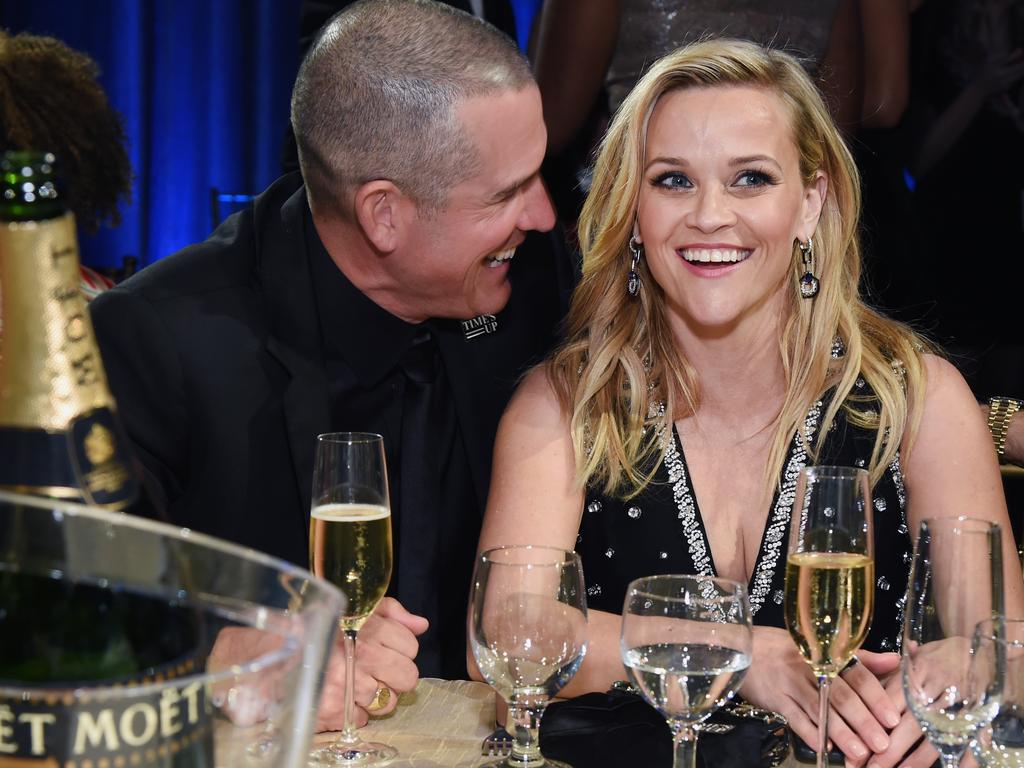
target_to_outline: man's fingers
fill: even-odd
[[[418,680],[418,670],[415,664],[410,658],[387,647],[375,644],[366,644],[361,648],[357,647],[357,673],[361,671],[398,692],[413,691]],[[368,693],[371,697],[377,687]]]
[[[396,599],[386,596],[378,605],[374,615],[392,619],[406,627],[409,631],[418,636],[424,633],[429,626],[429,621],[424,617],[411,613]]]
[[[375,644],[385,646],[410,659],[415,658],[419,648],[419,644],[415,633],[402,623],[388,616],[375,615],[367,620],[359,634],[356,646],[358,660],[361,647]]]

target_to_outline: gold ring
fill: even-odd
[[[382,710],[389,704],[391,696],[391,689],[386,686],[379,686],[376,691],[370,703],[365,708],[367,712],[376,712]]]

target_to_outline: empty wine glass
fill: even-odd
[[[830,684],[864,641],[871,623],[874,592],[873,530],[870,503],[869,477],[866,470],[848,467],[814,466],[802,469],[797,482],[792,513],[785,585],[785,613],[786,625],[801,655],[810,665],[819,685],[819,703],[817,767],[824,768],[828,765],[827,739]]]
[[[1003,681],[993,665],[981,665],[975,659],[977,625],[1002,613],[1003,599],[1000,527],[988,521],[960,517],[923,520],[915,545],[907,596],[902,649],[902,683],[908,705],[939,754],[944,768],[957,767],[965,749],[979,728],[990,722],[997,712]]]
[[[635,579],[627,589],[621,627],[621,658],[645,700],[663,715],[674,735],[674,768],[693,768],[696,763],[696,725],[732,698],[739,687],[751,662],[752,648],[751,612],[745,586],[732,580],[697,576],[664,575]]]
[[[510,756],[487,765],[515,767],[566,766],[562,763],[545,759],[540,753],[538,733],[540,721],[549,699],[571,679],[578,669],[585,654],[587,615],[581,563],[576,553],[543,546],[507,546],[486,551],[478,558],[472,584],[470,631],[470,645],[483,678],[508,702],[510,722],[513,726],[513,746]]]

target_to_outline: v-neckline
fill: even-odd
[[[783,471],[782,483],[773,495],[770,512],[761,536],[753,568],[747,582],[748,593],[752,614],[756,614],[768,596],[779,561],[786,548],[785,539],[789,526],[795,492],[796,480],[807,459],[806,449],[799,432],[794,437]],[[666,443],[665,461],[674,498],[693,565],[698,574],[711,577],[718,576],[704,522],[690,478],[683,445],[674,421],[671,421],[671,439]],[[812,442],[820,419],[822,400],[818,400],[810,409],[804,422],[808,443]]]

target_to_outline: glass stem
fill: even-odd
[[[952,747],[946,746],[942,746],[938,748],[942,768],[958,768],[962,757],[966,748],[961,746],[956,746]]]
[[[528,695],[522,698],[515,696],[509,707],[509,715],[514,726],[512,751],[508,763],[517,767],[532,768],[545,765],[539,744],[539,728],[546,704],[546,698]]]
[[[674,753],[673,768],[696,768],[696,752],[697,734],[693,728],[684,724],[675,724],[670,721],[670,725],[673,729]]]
[[[817,768],[828,768],[828,729],[829,697],[831,678],[827,675],[818,675],[819,693],[819,732],[817,756]]]
[[[336,742],[343,744],[353,744],[359,741],[354,724],[355,651],[357,631],[353,629],[342,629],[345,654],[344,708],[343,717],[343,729]]]

